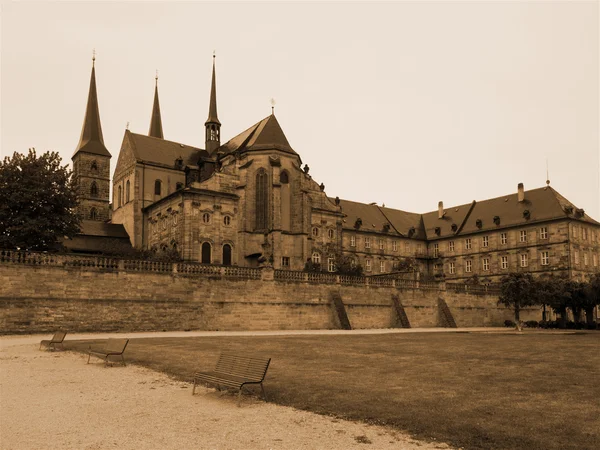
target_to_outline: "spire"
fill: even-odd
[[[221,124],[218,118],[217,112],[216,93],[216,80],[215,59],[216,57],[213,51],[213,61],[212,80],[211,89],[208,118],[205,124],[205,141],[206,149],[210,154],[220,146],[220,128]]]
[[[157,138],[164,139],[162,125],[160,110],[157,82],[158,82],[158,70],[155,79],[155,91],[153,108],[152,112],[150,128],[149,129],[148,136]]]
[[[80,152],[84,152],[89,153],[106,156],[111,156],[104,144],[99,112],[95,76],[95,50],[94,52],[93,61],[88,99],[80,140],[74,155]]]

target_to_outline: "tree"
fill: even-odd
[[[515,321],[520,331],[520,310],[524,307],[532,305],[537,303],[536,290],[536,283],[532,275],[528,273],[511,273],[501,278],[500,294],[498,304],[502,304],[507,307],[513,308],[515,316]]]
[[[0,163],[0,248],[18,248],[28,250],[46,250],[58,248],[60,239],[66,236],[71,238],[79,232],[79,219],[76,215],[77,198],[71,171],[65,166],[61,166],[61,159],[57,152],[47,152],[38,157],[34,149],[30,149],[28,155],[14,153],[12,158],[6,157]]]
[[[335,270],[332,272],[342,275],[363,276],[363,270],[361,265],[356,263],[354,259],[351,255],[345,255],[333,244],[326,244],[323,249],[324,260],[323,263],[313,263],[310,258],[305,264],[304,271],[313,272],[328,271],[328,259],[333,258]]]
[[[584,300],[582,303],[582,308],[584,309],[586,316],[586,322],[589,328],[595,327],[594,318],[593,316],[595,307],[600,305],[600,273],[595,273],[591,278],[586,284],[585,289],[585,295]]]

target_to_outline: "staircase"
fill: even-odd
[[[340,325],[341,329],[350,330],[352,329],[344,304],[340,295],[338,292],[332,292],[331,297],[332,295],[332,300],[336,310]]]
[[[411,326],[407,316],[404,308],[399,299],[398,295],[392,295],[392,300],[396,313],[397,318],[397,322],[401,328],[411,328]]]
[[[457,326],[453,316],[447,304],[444,299],[438,297],[438,305],[441,325],[442,327],[453,328],[457,328]]]

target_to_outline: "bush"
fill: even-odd
[[[504,326],[506,327],[510,327],[514,328],[516,325],[517,324],[513,321],[508,319],[504,321]]]
[[[529,320],[531,321],[526,321],[525,324],[528,328],[538,328],[539,326],[539,322],[534,320]]]

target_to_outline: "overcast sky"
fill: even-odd
[[[448,207],[516,192],[518,183],[523,181],[526,190],[545,186],[547,159],[552,187],[600,221],[599,80],[599,2],[339,2],[317,3],[225,2],[216,3],[118,2],[111,3],[1,2],[1,156],[34,147],[40,152],[54,149],[68,163],[79,140],[88,93],[92,51],[96,49],[96,78],[105,144],[112,154],[112,176],[127,123],[132,132],[148,134],[156,69],[159,73],[159,91],[165,139],[204,148],[204,123],[207,117],[213,49],[217,56],[217,96],[223,143],[271,113],[270,98],[276,98],[275,113],[290,143],[309,167],[314,179],[325,184],[328,195],[420,213],[435,210],[440,199]]]

